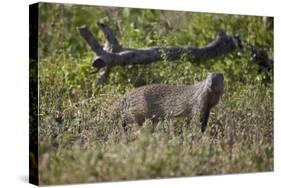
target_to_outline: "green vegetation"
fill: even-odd
[[[264,82],[264,75],[257,73],[257,66],[251,62],[250,52],[242,51],[223,57],[199,63],[188,62],[184,60],[171,62],[165,61],[145,66],[123,67],[114,67],[107,84],[103,87],[95,85],[99,75],[91,75],[93,69],[91,65],[92,55],[91,50],[75,28],[81,25],[86,24],[99,41],[104,41],[103,34],[94,23],[99,20],[109,25],[113,29],[123,47],[138,47],[180,45],[204,46],[215,38],[217,32],[222,28],[229,34],[240,34],[241,39],[257,46],[266,48],[272,55],[273,49],[273,30],[265,26],[261,17],[196,13],[186,12],[173,12],[154,10],[128,9],[113,9],[90,6],[79,6],[52,4],[40,4],[39,45],[40,120],[39,135],[39,159],[40,185],[123,180],[186,176],[252,172],[273,170],[273,81]],[[192,122],[181,134],[178,130],[186,123],[181,119],[171,119],[167,118],[155,125],[147,120],[141,128],[132,128],[126,136],[120,125],[108,124],[107,118],[109,109],[114,101],[123,94],[133,88],[135,83],[140,79],[147,84],[157,81],[162,83],[177,84],[190,84],[205,79],[207,72],[221,71],[225,77],[225,93],[221,101],[211,112],[208,127],[205,134],[201,134],[199,121]]]

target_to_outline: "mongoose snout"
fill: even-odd
[[[224,88],[224,79],[223,74],[219,73],[209,73],[207,77],[207,81],[208,85],[209,86],[211,90],[219,92],[223,92]]]
[[[196,113],[200,113],[200,119],[201,131],[204,132],[207,126],[210,111],[218,102],[223,93],[224,87],[224,76],[220,73],[209,73],[206,79],[192,85],[183,85],[175,86],[177,85],[154,84],[136,88],[127,93],[116,102],[114,106],[113,115],[117,115],[121,119],[123,128],[126,130],[126,125],[130,123],[136,123],[140,125],[147,119],[155,120],[159,120],[159,117],[167,115],[174,117],[185,117],[192,118]],[[118,118],[114,116],[113,119]]]

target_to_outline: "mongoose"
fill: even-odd
[[[140,125],[147,119],[156,120],[163,115],[167,115],[175,117],[193,117],[198,111],[200,114],[200,124],[202,133],[205,131],[207,124],[211,108],[215,106],[218,102],[223,93],[224,87],[224,76],[220,73],[209,73],[206,80],[192,85],[184,85],[178,86],[159,84],[155,84],[139,87],[127,93],[116,102],[114,106],[114,114],[118,114],[121,119],[123,128],[126,130],[127,123],[136,123]]]

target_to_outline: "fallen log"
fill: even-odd
[[[131,48],[124,48],[120,45],[113,32],[107,25],[97,22],[98,27],[102,30],[105,36],[106,41],[103,49],[96,39],[88,29],[85,25],[78,28],[80,34],[86,41],[96,55],[93,61],[93,67],[97,68],[97,71],[101,71],[101,76],[99,80],[98,79],[98,84],[103,85],[106,81],[110,73],[111,67],[115,66],[119,66],[141,64],[148,64],[163,60],[164,57],[169,61],[177,60],[184,57],[189,61],[194,62],[199,61],[203,61],[225,55],[234,51],[237,49],[242,48],[242,43],[238,35],[233,36],[227,35],[222,29],[218,34],[217,38],[206,46],[204,47],[194,47],[190,46],[176,47],[166,47],[162,48],[158,47],[152,47],[135,49]]]

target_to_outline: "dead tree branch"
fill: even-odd
[[[242,44],[239,36],[234,36],[226,35],[224,31],[220,31],[216,39],[204,47],[194,47],[190,46],[176,47],[168,47],[164,48],[154,47],[134,49],[128,48],[123,48],[119,43],[111,29],[107,25],[97,22],[97,24],[104,34],[106,39],[105,45],[103,49],[85,25],[78,28],[81,35],[86,41],[90,46],[92,50],[96,53],[96,57],[93,61],[93,66],[99,70],[101,69],[101,76],[98,82],[99,84],[103,85],[106,81],[110,73],[111,67],[119,65],[119,66],[141,64],[148,64],[163,60],[163,57],[167,58],[168,61],[172,61],[177,60],[183,57],[192,62],[208,60],[214,58],[225,55],[234,51],[239,48],[242,48]]]
[[[104,24],[103,24],[99,22],[97,22],[97,24],[99,27],[103,32],[105,36],[106,40],[105,47],[104,45],[104,50],[108,51],[109,52],[118,52],[122,51],[122,47],[119,43],[114,34],[112,30]]]

